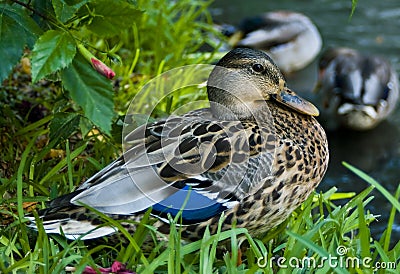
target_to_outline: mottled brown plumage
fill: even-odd
[[[160,219],[153,225],[168,234],[167,213],[176,214],[172,209],[181,209],[174,202],[185,189],[190,186],[195,197],[188,201],[188,207],[193,203],[206,199],[206,203],[200,208],[184,208],[183,215],[182,237],[191,240],[201,237],[207,225],[213,233],[216,229],[221,212],[225,212],[226,219],[221,229],[229,229],[234,222],[237,227],[246,227],[254,236],[260,236],[286,219],[310,194],[322,179],[328,165],[328,152],[327,141],[324,131],[313,116],[318,115],[318,110],[310,103],[289,90],[280,71],[269,57],[261,51],[240,48],[231,51],[217,64],[209,78],[207,86],[211,108],[191,111],[183,116],[173,116],[138,128],[126,136],[127,152],[117,160],[89,179],[75,192],[56,199],[50,203],[50,208],[41,212],[45,229],[49,233],[59,233],[60,226],[67,237],[74,238],[81,236],[86,240],[114,233],[114,229],[107,226],[85,235],[102,221],[79,203],[84,203],[116,219],[129,220],[139,220],[146,209],[152,207],[152,214]]]

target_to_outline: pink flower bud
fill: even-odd
[[[115,72],[110,68],[102,62],[101,61],[97,59],[92,57],[91,60],[92,65],[99,73],[103,75],[109,79],[111,79],[115,76]]]
[[[83,56],[87,61],[90,61],[94,69],[109,79],[111,79],[115,76],[115,72],[111,71],[113,70],[99,60],[89,51],[81,44],[79,44],[78,47],[78,49]]]
[[[132,274],[136,273],[130,270],[126,269],[126,265],[120,262],[116,261],[115,261],[112,265],[111,267],[103,268],[104,267],[99,267],[98,270],[103,274],[108,274],[112,273],[121,274]],[[96,270],[89,266],[86,266],[83,272],[83,274],[97,274],[98,272]]]

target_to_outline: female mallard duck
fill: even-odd
[[[242,47],[247,47],[266,51],[284,73],[288,73],[302,69],[312,62],[321,50],[322,40],[318,30],[308,17],[299,13],[287,11],[275,11],[262,14],[258,16],[248,18],[243,20],[238,27],[239,31],[231,37],[230,42],[233,46]]]
[[[399,89],[398,76],[387,60],[371,55],[365,55],[353,49],[347,48],[334,48],[326,51],[322,56],[319,63],[319,78],[317,86],[323,97],[323,104],[327,111],[327,116],[335,116],[334,122],[330,121],[332,128],[338,127],[335,122],[347,128],[357,130],[367,130],[373,128],[392,113],[397,103],[399,95]]]
[[[328,150],[325,132],[313,116],[318,115],[318,111],[312,104],[298,96],[288,88],[280,71],[270,58],[264,52],[251,49],[239,48],[231,51],[224,56],[210,74],[207,84],[210,108],[195,110],[181,116],[174,116],[141,126],[128,134],[125,141],[131,146],[125,154],[89,179],[74,192],[51,201],[48,208],[39,212],[46,233],[61,233],[69,238],[91,239],[116,232],[114,227],[101,226],[95,229],[101,222],[100,218],[81,204],[85,204],[116,219],[138,219],[150,207],[152,215],[159,219],[155,225],[162,231],[168,232],[167,213],[175,216],[182,207],[182,236],[189,240],[201,237],[208,224],[212,233],[216,230],[220,214],[224,211],[226,218],[222,229],[229,229],[234,222],[239,227],[245,227],[254,235],[261,235],[287,218],[291,212],[303,202],[320,182],[326,170],[328,161]]]

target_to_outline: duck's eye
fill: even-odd
[[[256,65],[255,63],[252,67],[252,69],[256,72],[260,73],[260,72],[264,71],[264,69],[263,65],[257,63]]]

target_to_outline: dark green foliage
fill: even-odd
[[[25,49],[32,50],[30,55],[32,66],[32,83],[63,70],[63,86],[75,89],[70,91],[71,98],[79,104],[83,111],[84,115],[105,133],[110,134],[112,120],[114,116],[114,107],[111,84],[106,85],[104,80],[94,76],[93,69],[90,63],[90,58],[85,62],[76,54],[78,45],[88,45],[88,29],[94,36],[90,38],[114,37],[129,28],[135,20],[140,20],[142,13],[134,4],[124,1],[65,1],[59,0],[49,1],[38,0],[29,2],[19,1],[10,1],[9,3],[0,5],[0,57],[2,61],[0,72],[0,82],[7,78],[13,68],[19,61]],[[75,83],[65,82],[76,80],[72,73],[84,75]],[[98,100],[93,100],[94,93]],[[81,94],[76,97],[78,90]],[[98,88],[96,81],[100,81]],[[101,117],[96,116],[101,112]]]
[[[111,90],[111,83],[104,77],[92,70],[85,70],[87,63],[85,59],[79,54],[78,54],[70,66],[61,71],[61,79],[64,87],[68,91],[71,98],[85,110],[85,116],[88,118],[101,128],[107,132],[111,132],[111,125],[109,118],[114,116],[113,101],[113,93]]]
[[[140,11],[133,5],[127,1],[118,1],[100,0],[95,1],[89,1],[87,8],[91,16],[87,20],[87,29],[91,32],[100,37],[111,37],[120,34],[132,26],[133,22],[137,22],[141,19],[142,12]]]
[[[22,7],[13,5],[13,6],[6,4],[0,4],[0,52],[2,63],[0,67],[0,82],[2,82],[9,74],[22,55],[25,45],[32,46],[42,31],[26,11]]]

